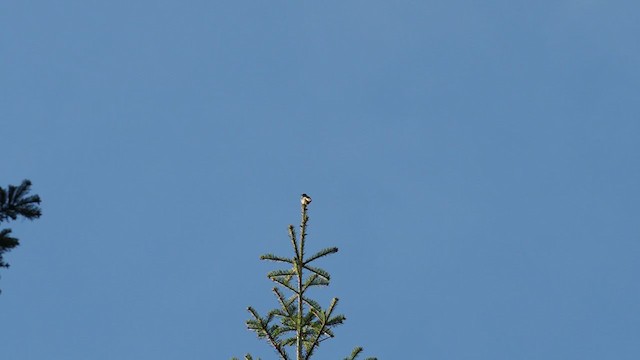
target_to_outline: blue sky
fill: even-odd
[[[226,359],[249,352],[270,360],[276,355],[244,327],[247,304],[263,312],[276,305],[266,273],[274,267],[257,260],[265,251],[288,255],[287,224],[299,222],[299,194],[312,194],[309,247],[337,246],[341,251],[323,263],[333,276],[331,286],[315,294],[324,303],[336,295],[347,321],[317,353],[318,359],[342,359],[356,344],[382,359],[494,360],[499,359],[640,359],[640,189],[640,35],[639,4],[631,1],[321,1],[82,1],[4,1],[0,7],[0,116],[3,157],[0,185],[15,184],[28,177],[43,200],[43,218],[9,224],[23,244],[5,257],[12,268],[0,270],[0,317],[3,360]]]

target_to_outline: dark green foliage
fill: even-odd
[[[278,285],[272,289],[278,301],[279,307],[268,312],[267,316],[262,316],[252,307],[247,308],[252,317],[246,322],[248,329],[254,331],[260,339],[266,340],[282,360],[308,360],[313,356],[321,343],[326,340],[334,337],[334,328],[342,324],[347,319],[344,315],[334,313],[338,302],[338,298],[333,298],[326,309],[317,302],[307,296],[307,290],[313,287],[327,287],[330,282],[330,274],[323,269],[309,264],[324,257],[338,252],[338,248],[330,247],[319,251],[309,257],[305,257],[306,231],[309,218],[307,214],[308,203],[303,201],[301,210],[302,216],[299,237],[296,233],[293,225],[289,225],[289,235],[294,256],[290,258],[271,254],[262,255],[259,259],[275,262],[289,267],[271,271],[266,275],[269,279]],[[357,347],[346,360],[355,360],[362,351],[362,347]],[[291,346],[296,353],[293,357],[287,352]],[[244,360],[252,360],[251,354],[246,354]],[[289,296],[283,294],[282,290],[291,292]],[[376,360],[376,358],[369,358],[366,360]]]
[[[356,347],[352,352],[349,357],[348,357],[343,360],[355,360],[359,354],[363,351],[363,348],[361,347]],[[364,360],[376,360],[376,358],[371,357],[366,359]]]
[[[31,188],[31,181],[25,180],[18,186],[9,185],[7,189],[0,187],[0,222],[17,220],[19,216],[33,221],[41,216],[41,210],[39,206],[41,200],[38,195],[29,195]],[[10,264],[4,263],[3,254],[18,246],[20,241],[16,238],[9,236],[11,229],[0,229],[0,267],[8,268]]]

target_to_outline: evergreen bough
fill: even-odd
[[[16,220],[19,216],[31,220],[41,217],[41,210],[39,206],[41,200],[38,195],[29,195],[31,188],[31,182],[28,180],[23,180],[19,186],[10,185],[5,189],[0,186],[0,223],[11,220]],[[11,228],[0,229],[0,268],[8,268],[9,264],[4,261],[3,257],[4,253],[9,251],[19,245],[19,240],[11,235]]]
[[[305,250],[307,234],[306,230],[309,219],[307,213],[310,200],[304,193],[301,203],[301,216],[300,233],[298,237],[293,225],[289,225],[288,232],[294,254],[291,258],[270,254],[261,255],[260,259],[276,262],[289,267],[272,271],[267,274],[268,278],[278,285],[272,288],[280,307],[269,311],[266,316],[262,316],[252,307],[247,308],[252,317],[246,321],[247,328],[257,333],[259,338],[267,341],[275,350],[281,360],[293,360],[287,349],[294,347],[296,360],[309,360],[315,353],[321,342],[334,337],[333,329],[347,320],[344,315],[335,313],[335,309],[338,303],[338,298],[333,298],[327,308],[323,309],[319,303],[306,296],[307,289],[318,286],[328,286],[330,281],[330,275],[326,270],[310,265],[315,261],[327,256],[338,252],[338,247],[325,248],[310,256],[306,257]],[[363,350],[363,347],[356,347],[345,360],[356,360]],[[246,354],[244,360],[255,360],[250,354]],[[377,360],[377,358],[371,357],[365,360]]]

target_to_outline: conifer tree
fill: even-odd
[[[31,188],[31,182],[28,180],[23,180],[19,186],[8,185],[7,189],[0,187],[0,223],[6,221],[15,220],[20,217],[32,220],[41,217],[41,210],[39,206],[41,200],[38,195],[29,195]],[[9,264],[3,261],[3,254],[18,246],[20,241],[16,238],[11,236],[11,229],[6,228],[0,230],[0,267],[8,268]]]
[[[342,324],[346,319],[344,315],[335,313],[339,298],[333,298],[327,308],[323,308],[319,303],[307,296],[307,292],[310,288],[328,286],[330,281],[330,274],[321,268],[315,266],[315,261],[338,252],[338,247],[329,247],[321,250],[310,256],[305,253],[307,243],[308,207],[312,198],[303,193],[301,200],[301,221],[299,234],[297,234],[293,225],[289,225],[288,232],[293,252],[293,257],[286,257],[270,254],[261,255],[260,259],[275,262],[287,267],[267,273],[268,278],[277,284],[272,290],[276,297],[279,307],[268,312],[266,316],[262,316],[252,307],[247,308],[252,317],[245,322],[249,330],[256,332],[258,337],[265,340],[275,350],[280,360],[309,360],[323,341],[334,337],[334,328]],[[363,350],[357,346],[345,360],[356,360]],[[255,360],[250,354],[246,354],[244,360]],[[292,358],[288,351],[292,348],[295,353]],[[371,356],[365,360],[378,360]]]

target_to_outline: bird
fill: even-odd
[[[303,205],[307,205],[311,203],[312,201],[311,197],[308,195],[304,193],[301,196],[301,204]]]

